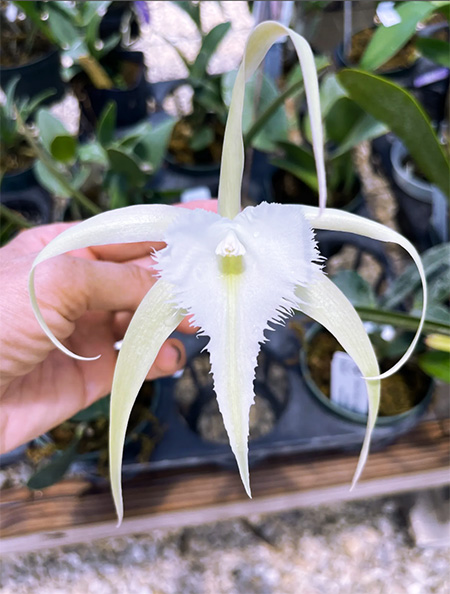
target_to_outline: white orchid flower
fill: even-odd
[[[424,320],[426,304],[426,281],[420,258],[413,246],[400,235],[378,223],[338,210],[325,209],[326,189],[318,83],[312,52],[308,44],[300,35],[276,22],[264,22],[253,31],[248,40],[243,61],[235,82],[224,141],[217,213],[200,209],[190,210],[161,205],[139,205],[99,214],[65,231],[44,248],[35,261],[30,276],[30,294],[34,310],[42,327],[54,344],[69,355],[82,359],[65,348],[52,334],[41,315],[34,291],[34,270],[39,263],[65,252],[93,245],[162,240],[167,246],[154,255],[160,277],[139,306],[128,328],[118,357],[111,395],[110,472],[113,497],[120,523],[123,516],[121,485],[121,464],[125,432],[135,398],[162,344],[187,314],[191,314],[194,322],[210,339],[208,347],[218,403],[244,486],[250,497],[248,462],[249,411],[254,399],[253,383],[258,352],[270,323],[281,323],[296,308],[325,326],[337,339],[354,360],[366,379],[370,401],[367,430],[354,480],[359,477],[368,454],[370,436],[376,420],[379,402],[380,379],[397,371],[410,355],[419,337]],[[293,42],[302,67],[313,133],[315,157],[320,189],[320,208],[265,203],[240,210],[240,194],[244,155],[242,135],[242,116],[245,85],[275,41],[286,34]],[[321,260],[314,238],[314,229],[342,230],[401,245],[409,252],[419,269],[424,289],[423,310],[418,330],[407,352],[390,371],[380,376],[375,354],[359,317],[349,301],[321,270]]]

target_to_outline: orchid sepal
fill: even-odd
[[[35,315],[46,335],[58,349],[75,359],[83,361],[90,361],[98,359],[101,355],[93,357],[83,357],[69,350],[56,338],[44,319],[40,310],[35,291],[35,277],[36,267],[41,263],[49,259],[68,252],[93,246],[152,241],[163,241],[165,229],[174,221],[188,216],[188,211],[184,209],[175,209],[169,206],[157,204],[152,206],[144,205],[137,205],[109,211],[99,214],[65,230],[41,250],[33,263],[30,271],[28,285],[31,303]]]

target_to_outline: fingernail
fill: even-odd
[[[181,362],[183,357],[183,354],[179,346],[174,344],[175,343],[171,343],[171,347],[173,351],[175,354],[176,359],[176,363],[178,366]]]

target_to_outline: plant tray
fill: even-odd
[[[141,474],[124,485],[125,519],[120,528],[116,528],[115,514],[108,485],[93,485],[85,479],[69,479],[40,492],[31,492],[24,487],[2,491],[0,552],[5,553],[20,552],[93,540],[99,538],[145,532],[157,528],[175,528],[245,516],[254,513],[266,513],[284,511],[295,508],[437,487],[449,484],[450,422],[449,418],[422,422],[418,427],[383,452],[376,452],[370,456],[362,477],[356,488],[350,492],[351,479],[357,462],[357,455],[346,453],[321,453],[285,456],[275,460],[266,460],[251,472],[253,499],[247,497],[242,487],[237,471],[209,465],[192,468],[159,470]]]

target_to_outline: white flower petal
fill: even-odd
[[[417,331],[408,349],[398,362],[389,370],[376,377],[366,377],[366,379],[383,379],[392,375],[402,367],[410,357],[420,337],[425,320],[428,300],[427,283],[424,269],[420,256],[414,246],[404,237],[395,231],[381,224],[360,216],[336,209],[328,209],[321,213],[319,209],[314,207],[300,206],[305,217],[313,228],[348,232],[372,238],[380,241],[396,243],[405,249],[413,259],[418,269],[422,284],[423,292],[423,300],[421,317]]]
[[[120,525],[123,515],[123,507],[121,483],[121,466],[126,430],[130,414],[138,392],[163,343],[179,324],[183,317],[171,304],[173,297],[172,286],[160,279],[147,294],[136,311],[126,332],[115,369],[111,398],[109,452],[111,488]]]
[[[364,376],[377,376],[379,372],[378,362],[371,343],[364,328],[363,324],[353,306],[337,286],[324,275],[320,273],[314,282],[305,287],[299,287],[296,294],[303,301],[299,309],[329,330],[356,363]],[[369,411],[366,432],[352,487],[355,485],[361,473],[368,456],[371,436],[377,417],[380,398],[380,380],[366,380],[369,397]]]
[[[257,357],[269,321],[280,324],[299,303],[294,291],[297,285],[306,286],[321,269],[313,261],[319,259],[312,231],[297,207],[263,203],[255,207],[248,207],[231,221],[211,212],[193,210],[189,220],[177,222],[168,229],[166,235],[167,247],[157,255],[161,277],[174,286],[175,305],[193,315],[193,321],[211,338],[208,346],[218,403],[245,488],[250,495],[247,456],[247,444],[249,425],[249,411],[254,399],[253,383]],[[222,250],[228,250],[237,255],[221,256]]]
[[[291,38],[299,58],[302,70],[306,95],[310,118],[314,152],[319,188],[319,201],[321,209],[325,208],[326,198],[326,186],[322,127],[321,120],[319,88],[313,53],[307,41],[297,33],[279,23],[272,21],[266,21],[257,26],[248,38],[243,60],[235,81],[225,132],[222,155],[221,172],[219,186],[219,212],[222,216],[232,219],[239,213],[241,202],[240,198],[244,159],[244,151],[242,133],[242,119],[244,100],[245,84],[256,70],[271,46],[279,39],[287,35]]]
[[[35,292],[34,283],[35,268],[40,263],[48,259],[67,252],[96,245],[103,245],[149,241],[163,241],[166,228],[175,220],[187,217],[187,210],[165,205],[137,205],[121,209],[104,212],[67,229],[51,241],[39,254],[34,261],[29,277],[29,290],[32,308],[43,330],[55,346],[71,357],[81,360],[93,360],[99,357],[88,358],[77,355],[65,347],[54,335],[46,323],[40,311]]]

